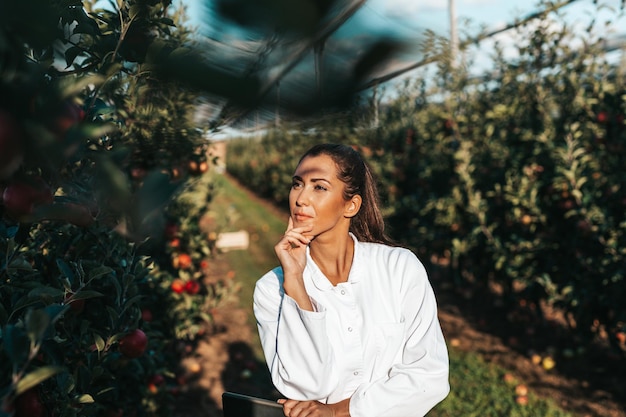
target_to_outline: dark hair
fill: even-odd
[[[349,145],[325,143],[316,145],[309,149],[300,159],[299,163],[307,157],[325,155],[329,156],[334,162],[337,167],[338,178],[345,184],[344,197],[347,201],[355,195],[361,195],[362,203],[359,212],[351,219],[350,230],[360,241],[393,244],[392,240],[384,232],[385,223],[380,208],[379,196],[374,176],[369,166],[358,152]]]

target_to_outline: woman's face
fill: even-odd
[[[352,202],[344,200],[343,194],[345,185],[337,176],[337,168],[332,158],[326,155],[305,157],[297,167],[293,177],[293,181],[289,197],[290,210],[294,228],[311,225],[313,230],[305,234],[309,237],[315,237],[334,228],[340,223],[349,229],[349,217],[346,217],[346,211]]]

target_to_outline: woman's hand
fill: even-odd
[[[293,227],[293,222],[290,216],[287,229],[282,238],[274,248],[283,270],[284,280],[283,286],[285,293],[295,300],[299,307],[304,310],[313,311],[313,307],[310,299],[306,291],[303,278],[303,272],[306,265],[306,248],[310,241],[304,234],[311,231],[312,227],[308,225],[299,227]]]
[[[349,417],[349,399],[347,399],[335,404],[324,404],[317,401],[301,401],[285,399],[281,399],[277,402],[283,405],[283,412],[286,417]]]
[[[283,269],[285,276],[301,275],[306,265],[306,247],[311,241],[303,234],[310,231],[312,227],[308,225],[294,228],[292,219],[290,216],[287,229],[281,240],[274,247],[275,251]]]

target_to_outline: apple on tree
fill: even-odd
[[[135,329],[127,334],[120,340],[119,345],[119,351],[126,357],[131,359],[140,357],[145,351],[148,343],[148,339],[145,333],[140,329]]]
[[[15,417],[44,417],[47,413],[45,407],[36,388],[31,388],[16,397],[14,405],[15,407]]]
[[[51,188],[39,177],[29,177],[31,178],[18,179],[8,184],[4,190],[3,195],[3,201],[7,214],[15,219],[19,219],[32,214],[35,208],[40,205],[53,203],[53,194]]]
[[[174,258],[172,262],[173,267],[179,269],[183,269],[183,270],[191,268],[193,264],[193,261],[190,255],[185,253],[181,253],[174,257]]]
[[[185,290],[185,284],[182,280],[178,279],[175,279],[171,284],[171,288],[174,293],[180,294],[184,292]]]
[[[23,158],[22,145],[23,135],[20,126],[14,117],[3,109],[0,109],[0,179],[4,179],[8,178],[18,169],[22,162]]]
[[[77,104],[69,100],[63,102],[51,125],[51,130],[56,134],[59,139],[63,139],[71,127],[81,122],[85,119],[85,110]]]
[[[198,294],[198,291],[199,293],[201,287],[198,281],[194,280],[190,280],[185,283],[184,291],[188,293],[188,294],[193,295]]]

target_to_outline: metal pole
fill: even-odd
[[[449,0],[449,8],[450,30],[450,59],[451,67],[456,69],[458,62],[458,57],[459,43],[457,27],[457,22],[455,4],[455,0]]]

